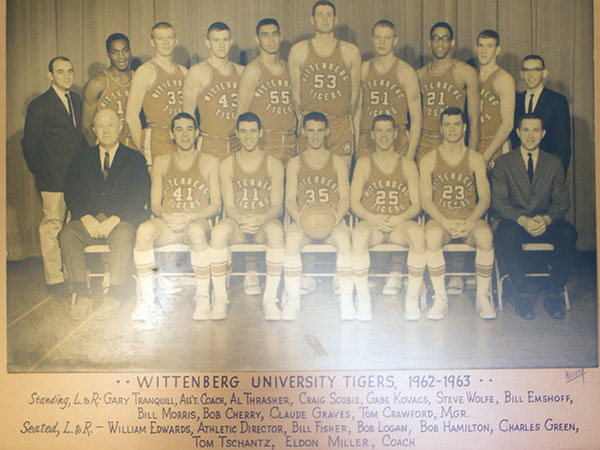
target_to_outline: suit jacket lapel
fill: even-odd
[[[121,164],[121,160],[123,156],[123,152],[121,149],[121,144],[119,144],[115,153],[115,155],[111,164],[107,179],[106,181],[108,182],[112,182],[112,180],[117,174],[119,170],[119,168]]]
[[[543,88],[543,89],[539,96],[538,101],[534,110],[534,114],[535,112],[539,116],[541,112],[545,110],[546,106],[547,94],[546,96],[547,92],[546,88]]]
[[[527,173],[527,170],[519,147],[513,151],[514,153],[513,157],[514,161],[513,167],[515,166],[518,175],[523,183],[530,184],[529,177]],[[534,177],[535,180],[535,174]]]
[[[545,162],[546,156],[544,152],[540,150],[539,150],[537,163],[535,168],[533,180],[532,185],[535,185],[537,181],[538,181],[546,166]]]
[[[51,91],[52,97],[54,99],[55,107],[61,111],[63,116],[66,120],[68,122],[75,128],[72,120],[67,109],[55,89],[51,86],[49,90]],[[78,117],[76,116],[74,103],[71,98],[71,103],[75,117]]]

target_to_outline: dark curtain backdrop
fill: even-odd
[[[292,44],[311,35],[310,15],[314,0],[8,0],[7,5],[7,195],[7,241],[8,259],[13,260],[40,255],[37,227],[41,216],[39,195],[22,156],[20,142],[22,137],[26,108],[29,102],[48,88],[47,63],[54,55],[65,55],[72,60],[76,72],[74,90],[80,93],[85,82],[108,63],[103,42],[110,33],[123,32],[130,37],[133,55],[143,62],[152,57],[149,35],[152,25],[159,21],[169,21],[176,29],[179,42],[175,57],[178,63],[188,66],[208,56],[203,37],[209,24],[217,20],[227,22],[233,30],[234,44],[231,54],[232,60],[245,64],[257,56],[254,32],[255,22],[264,17],[276,17],[281,24],[283,37],[282,54],[285,59]],[[519,77],[520,60],[528,53],[538,53],[544,56],[550,71],[548,87],[560,91],[568,98],[572,117],[574,157],[569,172],[572,206],[568,217],[580,233],[578,248],[588,250],[595,249],[594,175],[593,13],[591,0],[337,0],[338,16],[337,37],[358,44],[365,60],[373,55],[369,30],[378,19],[391,19],[398,27],[400,44],[396,54],[416,68],[431,60],[426,40],[430,26],[441,19],[448,22],[455,28],[457,44],[455,55],[464,61],[474,57],[474,39],[483,28],[494,28],[500,33],[502,50],[499,63],[516,77],[518,89],[524,89]]]

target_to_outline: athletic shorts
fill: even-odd
[[[159,126],[150,125],[143,130],[142,139],[142,152],[146,158],[147,162],[147,165],[151,165],[154,158],[160,155],[167,154],[176,150],[176,146],[170,136],[168,128]]]
[[[375,142],[371,134],[371,130],[361,130],[359,138],[359,142],[357,154],[357,158],[368,156],[375,151]],[[408,130],[404,127],[400,127],[398,130],[398,136],[394,144],[394,150],[401,155],[406,155],[408,146]]]
[[[210,155],[217,157],[220,162],[239,149],[241,144],[235,135],[228,138],[201,134],[200,147],[201,152]]]
[[[294,130],[287,132],[277,132],[266,130],[264,130],[260,145],[268,154],[276,158],[282,162],[285,167],[286,163],[297,154],[297,138]]]
[[[354,135],[353,124],[350,116],[341,116],[339,117],[327,117],[328,121],[329,135],[326,140],[326,148],[338,155],[344,157],[352,156],[354,148]],[[301,135],[298,139],[298,153],[302,152],[306,146],[305,138]]]
[[[422,130],[422,132],[417,146],[416,159],[418,164],[425,155],[433,150],[435,150],[442,144],[443,140],[441,134],[437,133],[432,133]]]

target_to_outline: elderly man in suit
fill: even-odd
[[[554,245],[554,250],[551,258],[550,291],[544,298],[544,308],[552,318],[562,319],[565,315],[564,306],[560,293],[567,282],[568,272],[573,260],[575,245],[578,235],[573,226],[563,218],[569,208],[569,193],[562,164],[559,158],[540,149],[540,143],[545,134],[544,124],[541,118],[533,114],[526,114],[520,118],[517,129],[517,133],[521,141],[520,148],[498,158],[492,173],[492,207],[501,218],[495,233],[495,247],[499,262],[510,278],[515,292],[514,305],[517,315],[530,320],[535,316],[531,299],[524,290],[525,282],[522,244],[528,242],[548,242]]]
[[[527,90],[517,93],[515,109],[515,124],[525,113],[534,113],[543,120],[546,133],[540,144],[540,149],[559,157],[566,173],[569,166],[571,154],[571,140],[570,117],[568,103],[565,96],[547,88],[544,85],[548,75],[544,59],[538,55],[528,55],[523,60],[520,74],[525,83]],[[516,128],[512,132],[510,137],[513,148],[518,148],[521,143]]]
[[[137,226],[149,217],[149,212],[145,207],[149,199],[150,181],[144,156],[139,152],[118,143],[123,124],[114,110],[106,108],[97,112],[93,120],[93,130],[100,144],[77,153],[69,165],[65,184],[65,201],[73,218],[58,235],[69,282],[77,297],[71,309],[71,317],[75,320],[83,318],[91,304],[85,280],[85,270],[84,247],[107,242],[110,248],[110,286],[102,304],[94,317],[100,320],[110,318],[119,307],[127,274],[132,265],[133,245]]]
[[[48,77],[52,85],[47,91],[32,101],[28,106],[22,142],[23,153],[28,166],[35,178],[36,184],[41,194],[43,218],[39,226],[40,242],[45,275],[48,291],[61,296],[69,293],[64,281],[61,257],[57,236],[64,223],[66,211],[63,192],[67,167],[72,157],[85,146],[82,128],[82,99],[75,93],[70,91],[73,81],[73,66],[69,59],[59,55],[51,60],[48,67]]]

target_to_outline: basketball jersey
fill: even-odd
[[[229,138],[234,134],[236,122],[237,94],[238,84],[240,76],[232,62],[231,67],[231,72],[227,75],[223,75],[207,61],[205,61],[211,72],[210,81],[206,88],[199,95],[197,101],[197,105],[200,116],[202,134],[225,139]]]
[[[423,110],[422,131],[432,135],[441,136],[440,127],[440,117],[442,112],[449,107],[458,107],[464,111],[466,95],[466,91],[463,87],[457,80],[456,73],[456,65],[458,61],[454,60],[448,69],[442,74],[436,75],[431,72],[432,64],[429,63],[420,82],[420,86],[422,98]]]
[[[248,172],[242,168],[238,161],[238,153],[234,153],[232,157],[233,169],[233,175],[232,182],[233,186],[234,202],[241,214],[263,214],[271,207],[271,197],[272,183],[267,166],[268,156],[264,151],[262,159],[257,169],[252,172]]]
[[[339,193],[337,183],[337,173],[333,164],[333,153],[329,151],[328,159],[322,167],[318,169],[311,166],[306,159],[306,153],[300,153],[297,190],[298,206],[301,211],[306,204],[316,203],[329,203],[332,207],[337,208],[339,200]]]
[[[455,165],[448,164],[443,158],[438,147],[436,151],[436,159],[434,169],[432,173],[432,183],[433,201],[445,218],[450,219],[465,220],[470,216],[476,205],[477,201],[476,186],[473,172],[470,166],[470,150],[466,148],[463,158]]]
[[[169,128],[172,118],[177,114],[182,111],[183,101],[183,95],[182,95],[184,75],[181,66],[177,65],[175,70],[172,74],[166,71],[152,60],[150,62],[154,67],[156,75],[156,79],[149,90],[146,92],[143,103],[143,109],[148,125]]]
[[[108,108],[114,110],[117,114],[123,125],[120,137],[120,142],[126,146],[135,148],[129,129],[125,119],[125,108],[127,104],[131,80],[126,84],[120,84],[106,69],[104,71],[106,82],[106,87],[97,102],[97,110]]]
[[[365,183],[361,199],[362,206],[369,212],[375,214],[398,215],[405,211],[410,205],[410,199],[408,189],[407,178],[405,174],[401,156],[398,157],[394,168],[389,174],[382,171],[373,160],[373,154],[368,157],[369,163],[369,174]]]
[[[478,152],[483,153],[485,149],[495,134],[502,122],[500,107],[500,97],[494,86],[497,77],[503,69],[499,68],[489,76],[485,81],[481,82],[480,99],[480,123]]]
[[[304,115],[315,110],[329,117],[338,116],[346,116],[351,114],[351,77],[349,69],[342,58],[340,41],[338,40],[333,52],[328,56],[320,56],[314,48],[311,40],[308,41],[309,53],[300,71],[300,84],[301,110]]]
[[[261,121],[263,129],[270,131],[294,131],[296,124],[296,118],[291,101],[291,88],[289,74],[286,63],[282,63],[282,69],[279,75],[272,74],[259,58],[258,60],[262,73],[261,79],[256,88],[252,101],[250,111],[258,115]]]
[[[209,183],[202,175],[198,162],[199,154],[197,156],[191,166],[188,170],[183,170],[177,166],[175,158],[175,153],[172,153],[169,159],[169,164],[166,172],[163,178],[162,201],[162,205],[166,213],[191,212],[189,213],[198,212],[203,208],[207,207],[210,203]]]
[[[369,67],[367,75],[362,84],[362,95],[363,99],[362,103],[361,120],[360,130],[371,130],[373,120],[377,115],[386,114],[392,116],[396,122],[399,128],[406,128],[408,123],[408,111],[406,95],[397,78],[397,69],[399,61],[395,62],[386,73],[379,73],[376,68],[372,59],[369,63]]]

